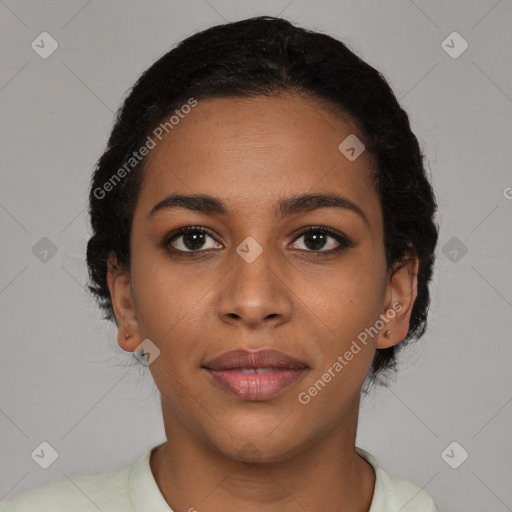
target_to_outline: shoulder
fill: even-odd
[[[374,456],[368,452],[356,446],[356,451],[372,465],[375,471],[376,479],[373,499],[369,512],[394,512],[398,510],[402,512],[439,512],[437,506],[432,498],[426,491],[410,481],[396,474],[384,470],[378,463]]]
[[[101,510],[103,512],[132,511],[129,493],[129,477],[133,464],[121,466],[95,475],[82,475],[66,478],[25,492],[8,502],[0,503],[0,512],[58,512],[62,511],[85,512]]]

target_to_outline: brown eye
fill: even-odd
[[[309,228],[306,230],[301,232],[296,240],[303,238],[302,247],[294,247],[307,252],[330,253],[340,252],[345,249],[355,245],[352,241],[345,236],[328,228],[319,226]]]
[[[217,248],[215,244],[220,245],[216,241],[211,231],[206,228],[198,226],[187,226],[179,229],[171,234],[164,243],[167,247],[171,247],[173,251],[186,253],[190,252],[194,253]],[[208,243],[208,239],[214,240],[212,242]]]

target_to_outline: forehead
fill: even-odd
[[[340,193],[360,205],[371,217],[371,210],[375,208],[376,196],[370,179],[371,157],[364,152],[352,162],[340,151],[339,146],[347,137],[361,137],[355,122],[348,117],[333,113],[311,100],[291,93],[275,97],[235,98],[218,98],[202,100],[187,114],[183,114],[147,157],[138,204],[147,214],[154,204],[171,192],[194,194],[206,193],[221,198],[235,209],[249,205],[267,211],[271,204],[286,195],[319,192]]]

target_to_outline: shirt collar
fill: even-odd
[[[369,511],[367,512],[379,512],[386,509],[387,502],[385,488],[385,480],[387,476],[384,471],[379,465],[374,456],[365,450],[356,446],[355,448],[356,452],[368,462],[373,468],[375,472],[375,483],[373,496]]]
[[[152,451],[156,449],[159,445],[149,449],[145,454],[141,456],[133,466],[130,473],[129,482],[130,495],[133,505],[136,512],[173,512],[165,500],[152,473],[150,465],[150,458]]]
[[[152,452],[166,442],[151,448],[143,454],[133,466],[130,473],[129,482],[130,496],[136,512],[173,512],[165,500],[156,482],[150,466],[150,457]],[[383,479],[385,476],[382,469],[373,455],[363,449],[356,446],[355,450],[362,457],[373,467],[376,476],[373,496],[369,512],[378,512],[385,509],[386,503],[386,499]]]

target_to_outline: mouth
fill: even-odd
[[[256,401],[267,400],[277,395],[300,379],[309,368],[305,363],[276,350],[263,350],[256,352],[252,352],[244,350],[227,352],[205,363],[202,367],[223,390],[244,400],[252,400]]]

